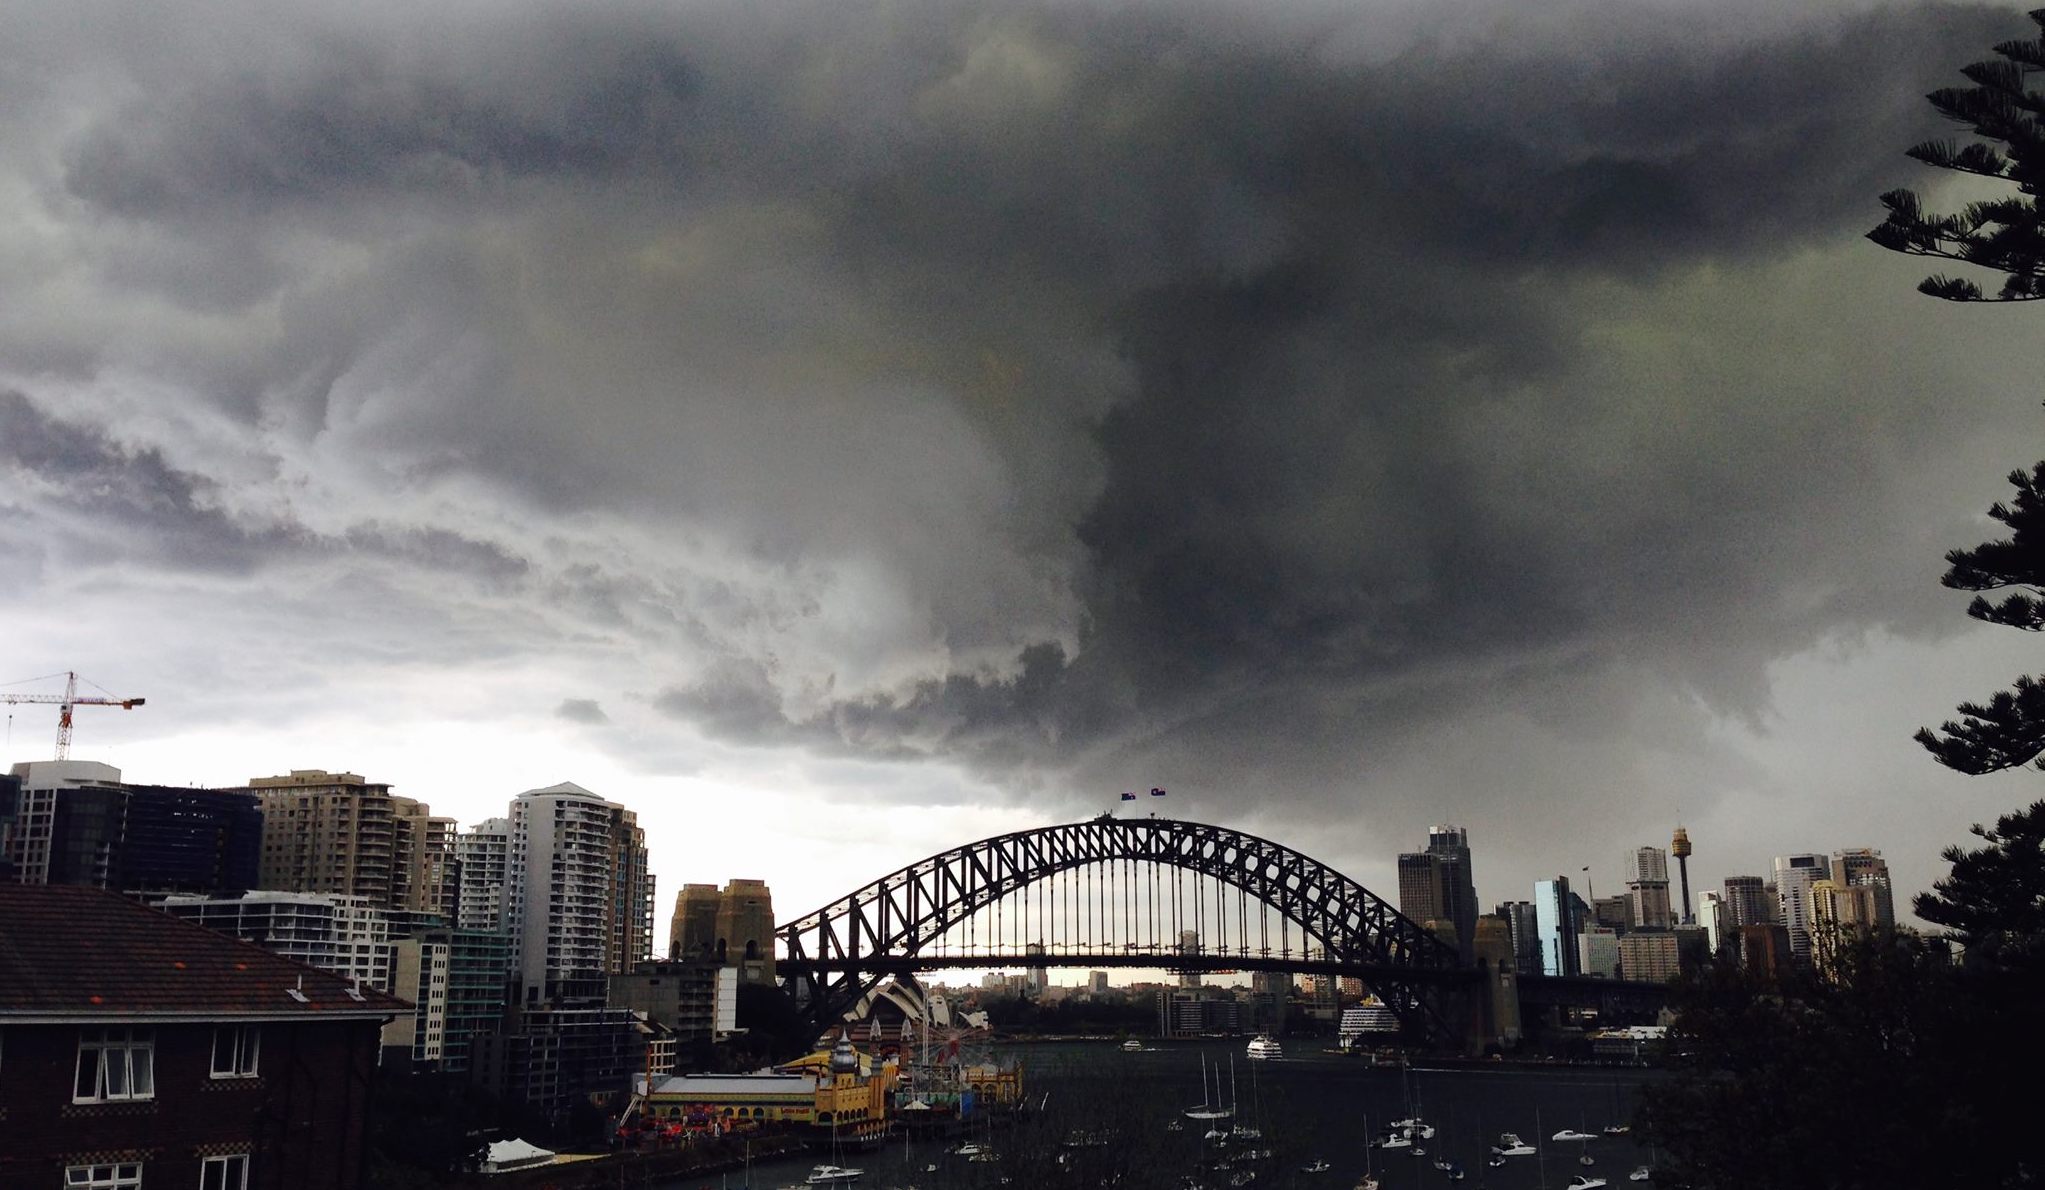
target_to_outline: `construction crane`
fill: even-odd
[[[146,700],[142,698],[98,697],[79,697],[77,691],[79,676],[74,672],[67,671],[64,675],[67,679],[64,694],[57,695],[0,694],[0,704],[56,704],[60,706],[56,751],[56,760],[67,760],[72,736],[74,708],[78,706],[111,706],[128,709],[144,705]],[[46,678],[28,679],[40,682]]]

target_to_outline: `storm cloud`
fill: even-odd
[[[1898,150],[1936,131],[1920,96],[2017,24],[1993,6],[988,4],[859,2],[527,8],[20,7],[0,101],[0,495],[1,616],[83,585],[204,581],[192,634],[248,632],[236,606],[267,609],[243,666],[419,668],[558,669],[556,719],[631,728],[588,739],[656,772],[692,746],[936,766],[1056,814],[1125,784],[1209,785],[1278,820],[1506,815],[1529,803],[1575,812],[1652,781],[1695,808],[1769,784],[1715,742],[1727,723],[1765,731],[1784,659],[1869,638],[1934,639],[1956,627],[1934,572],[1984,499],[1963,481],[2028,421],[2025,368],[1984,349],[2009,321],[1927,323],[1907,268],[1858,243],[1880,191],[1915,178]],[[130,666],[134,643],[113,642],[100,669]]]

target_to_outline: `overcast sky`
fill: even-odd
[[[665,904],[683,881],[767,878],[784,919],[924,854],[1002,830],[1094,815],[1126,788],[1168,787],[1168,810],[1285,840],[1390,895],[1393,858],[1441,820],[1469,826],[1486,904],[1583,867],[1616,892],[1624,853],[1688,823],[1698,888],[1791,851],[1878,846],[1913,892],[1968,826],[2045,794],[2037,773],[1966,779],[1932,764],[1909,734],[2045,662],[2021,633],[1975,626],[1938,582],[1944,550],[1983,541],[2006,472],[2040,456],[2039,308],[1952,307],[1912,292],[1925,268],[1862,241],[1891,186],[1944,190],[1901,150],[1944,129],[1921,96],[2029,25],[2018,6],[1624,0],[1289,3],[851,0],[570,4],[0,4],[0,683],[73,668],[146,708],[80,711],[75,752],[146,782],[224,784],[298,767],[353,770],[473,823],[522,790],[570,779],[640,811]],[[14,707],[5,759],[46,758],[55,715]]]

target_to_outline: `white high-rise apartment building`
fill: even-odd
[[[1812,958],[1812,901],[1810,887],[1815,881],[1829,878],[1832,860],[1825,854],[1802,853],[1774,858],[1774,879],[1781,908],[1781,921],[1787,928],[1792,956],[1807,964]]]
[[[507,896],[511,886],[510,863],[512,828],[509,818],[491,818],[458,836],[456,850],[459,870],[458,925],[463,930],[503,933],[507,930]]]
[[[624,808],[570,782],[518,794],[511,805],[506,912],[512,971],[526,1004],[603,997],[606,972],[628,969],[650,946],[652,880],[645,873],[645,840]],[[624,916],[639,924],[614,932],[613,926]],[[620,883],[617,874],[630,871],[638,876]],[[637,953],[613,955],[621,947]]]

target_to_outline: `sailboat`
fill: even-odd
[[[1261,1103],[1255,1066],[1252,1070],[1253,1098],[1253,1123],[1244,1123],[1239,1119],[1230,1129],[1231,1138],[1237,1140],[1258,1140],[1262,1138],[1261,1121]],[[1236,1091],[1234,1065],[1231,1055],[1230,1068],[1231,1107],[1239,1113],[1239,1098]]]
[[[1366,1168],[1362,1177],[1356,1185],[1355,1190],[1379,1190],[1379,1181],[1371,1172],[1371,1146],[1365,1145],[1365,1152]],[[1369,1122],[1367,1112],[1363,1118],[1364,1128],[1364,1135],[1370,1135]]]
[[[1201,1074],[1203,1101],[1201,1105],[1188,1109],[1182,1114],[1188,1119],[1208,1121],[1229,1118],[1233,1113],[1219,1104],[1219,1072],[1218,1065],[1215,1074],[1215,1088],[1211,1096],[1208,1090],[1207,1073],[1204,1052],[1201,1056]]]

